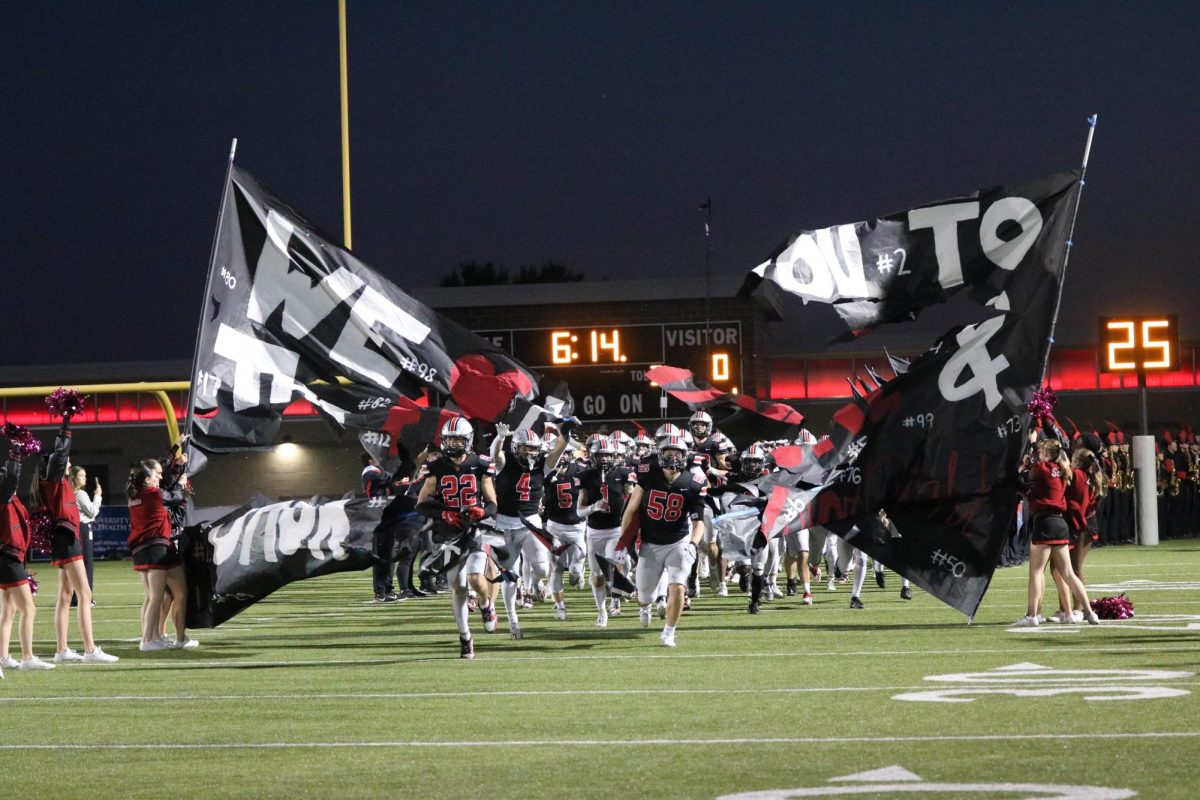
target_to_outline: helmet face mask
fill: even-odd
[[[469,442],[465,437],[457,436],[444,436],[442,439],[442,452],[447,456],[452,458],[466,453],[469,448]]]
[[[660,448],[659,459],[661,466],[668,469],[681,470],[686,464],[686,451],[676,445],[672,445],[664,448]]]

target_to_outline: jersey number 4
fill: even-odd
[[[670,522],[678,521],[682,515],[684,500],[683,495],[656,489],[648,493],[646,503],[646,514],[651,520]]]
[[[478,487],[475,474],[464,474],[462,475],[442,475],[439,484],[439,488],[443,504],[450,508],[464,509],[475,505],[478,494]]]

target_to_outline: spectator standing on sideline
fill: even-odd
[[[91,498],[86,491],[87,475],[86,469],[80,465],[74,465],[69,470],[70,482],[75,492],[75,496],[80,516],[80,527],[79,534],[88,585],[94,594],[90,605],[95,606],[94,590],[93,524],[98,516],[103,498],[103,489],[97,478],[94,494]],[[78,594],[72,596],[71,606],[76,606],[78,602]]]

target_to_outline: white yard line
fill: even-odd
[[[165,695],[137,695],[0,697],[0,705],[7,703],[166,702],[237,702],[265,700],[397,699],[402,700],[472,698],[477,697],[573,697],[639,695],[662,696],[671,695],[774,695],[855,692],[885,692],[964,688],[962,684],[941,687],[926,683],[911,686],[776,687],[737,689],[662,688],[628,689],[535,690],[408,692],[227,694],[215,695],[189,694]],[[1184,679],[1153,680],[1154,686],[1200,686],[1200,681]],[[989,682],[987,688],[997,688],[1001,684]],[[1026,685],[1017,679],[1015,684]]]
[[[937,742],[962,742],[1091,740],[1188,739],[1200,738],[1200,731],[1180,731],[1176,732],[1106,733],[1070,733],[920,736],[916,735],[861,737],[783,737],[745,738],[577,739],[473,740],[360,741],[356,742],[269,742],[105,744],[0,744],[0,750],[99,751],[130,750],[237,750],[352,748],[439,748],[480,747],[489,748],[537,746],[568,747],[662,746],[806,744],[871,744]]]

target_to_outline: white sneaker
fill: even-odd
[[[156,639],[149,641],[144,641],[139,644],[139,651],[144,652],[165,650],[170,649],[171,645],[161,639]]]
[[[170,645],[172,649],[192,649],[199,646],[198,640],[187,636],[182,640],[172,640]]]
[[[54,664],[55,663],[83,662],[84,657],[75,651],[69,648],[67,648],[60,652],[56,653],[53,659]]]
[[[1012,627],[1037,627],[1039,624],[1039,617],[1027,615],[1014,623]]]
[[[660,619],[665,618],[667,608],[665,600],[659,600],[656,606],[656,613]]]
[[[93,650],[83,655],[81,660],[85,663],[101,664],[118,662],[120,658],[106,653],[98,646]]]
[[[4,656],[0,661],[0,668],[16,669],[20,669],[20,662],[10,656]]]
[[[622,605],[620,599],[614,596],[611,609],[608,616],[617,617],[621,615]]]
[[[728,597],[728,590],[726,582],[721,582],[716,592],[717,596],[722,597]]]
[[[515,640],[519,640],[523,639],[523,631],[519,624],[510,624],[510,639]]]
[[[608,615],[606,611],[602,610],[599,613],[595,623],[595,626],[599,628],[606,628],[608,624]]]
[[[831,576],[827,582],[827,591],[832,592],[836,591],[836,586],[834,578]]]
[[[641,626],[645,628],[650,626],[652,619],[653,609],[649,606],[639,608],[639,622]]]
[[[55,668],[54,664],[48,663],[42,660],[35,655],[28,659],[21,661],[18,668],[22,670],[50,670]]]
[[[1060,611],[1053,614],[1049,617],[1049,621],[1058,624],[1071,624],[1075,621],[1072,614],[1066,613]]]
[[[565,605],[556,605],[554,609],[554,615],[555,619],[561,621],[565,621],[567,618],[566,608]]]
[[[1079,623],[1084,621],[1085,615],[1083,611],[1079,609],[1072,610],[1072,622]]]
[[[665,629],[660,635],[660,640],[661,646],[674,648],[676,646],[674,632],[668,633]]]
[[[1089,608],[1086,612],[1079,612],[1084,614],[1089,625],[1100,625],[1101,621],[1095,611]]]

